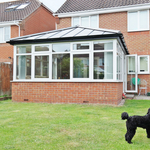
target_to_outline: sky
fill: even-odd
[[[60,7],[66,0],[39,0],[42,2],[49,8],[54,12],[56,12]]]
[[[56,12],[60,7],[66,0],[39,0],[43,3],[54,12]],[[5,2],[12,1],[16,1],[14,0],[0,0],[0,2]]]

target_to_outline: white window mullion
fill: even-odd
[[[117,78],[117,50],[116,52],[117,48],[117,42],[115,39],[113,42],[113,80],[116,80]]]
[[[17,68],[16,63],[17,65],[16,60],[17,58],[16,53],[16,49],[17,51],[16,46],[14,46],[14,55],[13,68],[14,68],[13,73],[13,79],[15,82],[16,78],[16,72],[17,74],[16,70],[16,66]]]
[[[35,47],[32,45],[31,49],[32,47],[31,54],[32,54],[31,59],[31,80],[34,80],[34,76],[35,68],[35,62],[34,57],[35,59],[34,53],[33,55]]]

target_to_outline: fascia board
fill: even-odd
[[[19,21],[11,21],[9,22],[0,22],[0,27],[11,25],[14,25],[19,24]]]

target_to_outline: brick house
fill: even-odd
[[[13,95],[13,101],[22,101],[26,100],[34,102],[41,102],[60,103],[91,103],[118,104],[122,98],[122,93],[138,93],[138,88],[141,80],[147,82],[147,91],[150,91],[149,55],[150,55],[149,39],[150,35],[149,26],[149,19],[150,0],[134,0],[130,1],[126,0],[105,0],[107,1],[100,0],[96,1],[90,0],[67,0],[56,13],[57,30],[49,33],[43,33],[12,39],[9,43],[15,46],[15,66],[17,66],[16,70],[14,70]],[[28,65],[36,69],[31,70],[28,77],[27,73],[19,74],[22,70],[18,71],[21,65],[20,59],[26,61],[27,57],[31,57],[33,61]],[[23,48],[25,57],[21,59]],[[21,48],[19,44],[25,45]]]
[[[9,38],[14,38],[20,36],[22,36],[35,33],[47,31],[56,29],[55,28],[55,19],[53,16],[53,12],[40,2],[41,1],[35,0],[20,0],[12,1],[10,0],[10,2],[4,2],[0,3],[0,62],[9,62],[9,63],[13,61],[13,46],[10,45],[5,42],[11,39]]]

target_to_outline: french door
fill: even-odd
[[[138,70],[137,65],[137,55],[130,55],[126,56],[126,82],[125,86],[126,84],[125,89],[127,90],[124,90],[128,93],[137,93],[138,91],[138,83],[137,78],[138,80],[137,68]]]

